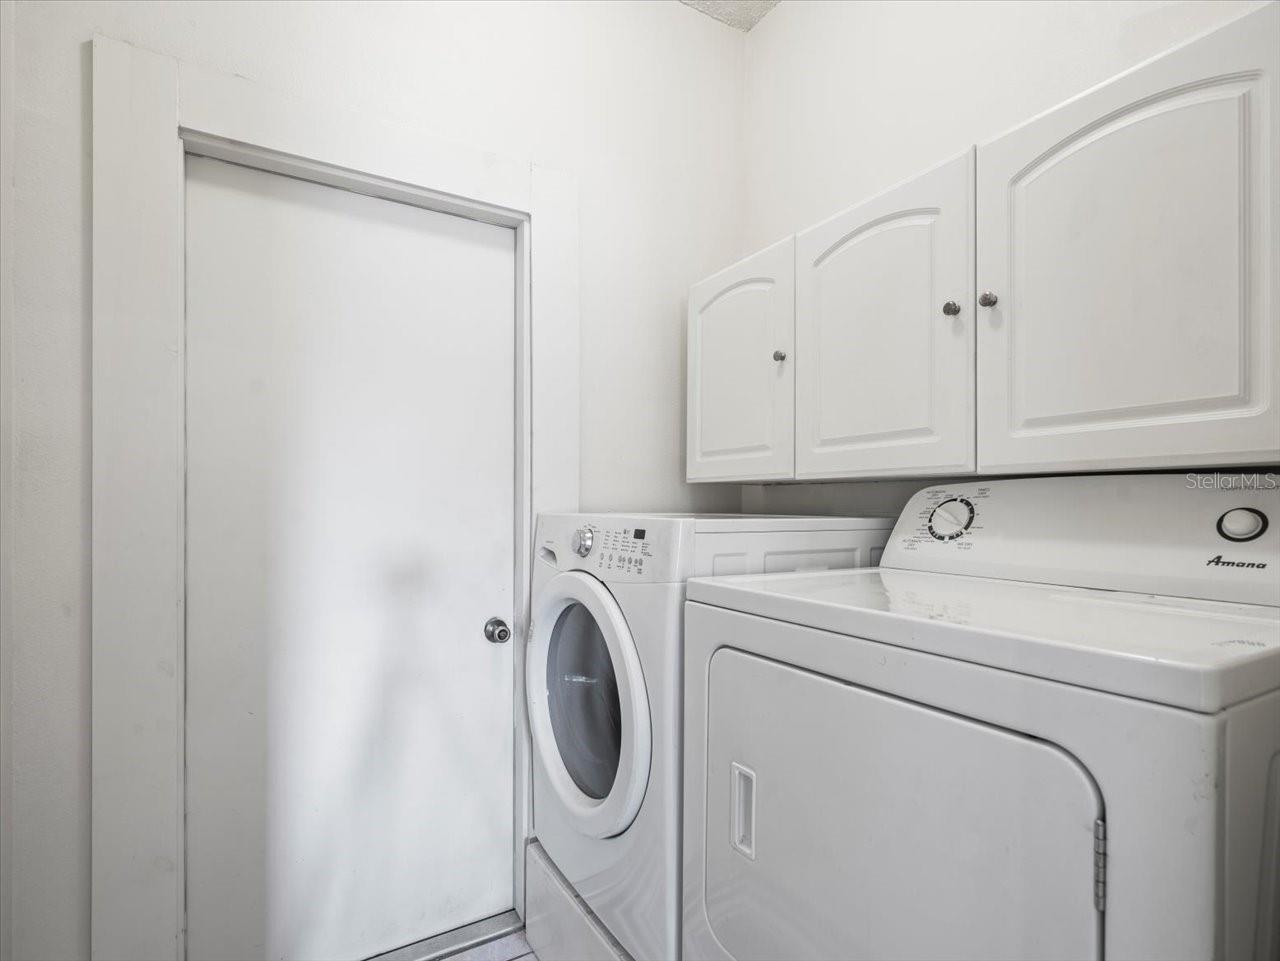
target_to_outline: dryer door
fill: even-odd
[[[1103,815],[1102,799],[1090,775],[1073,756],[1047,742],[733,649],[722,648],[712,657],[709,677],[704,848],[689,855],[705,860],[705,917],[720,946],[734,959],[939,958],[1027,961],[1101,958],[1102,916],[1095,903],[1095,827]]]
[[[565,572],[554,577],[536,596],[526,662],[529,717],[538,759],[558,799],[585,834],[602,839],[625,832],[638,813],[650,771],[651,737],[649,705],[638,653],[621,610],[603,583],[581,572]]]

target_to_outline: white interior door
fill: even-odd
[[[1119,77],[978,148],[978,290],[995,294],[996,303],[978,310],[978,466],[987,471],[1100,469],[1274,462],[1280,455],[1280,143],[1280,5],[1270,5]]]
[[[512,652],[482,637],[485,618],[513,614],[515,244],[514,231],[211,160],[188,158],[186,182],[187,318],[187,955],[192,959],[361,958],[509,909],[512,903]]]
[[[796,240],[796,478],[820,478],[965,471],[974,468],[973,150],[797,235]]]
[[[688,365],[687,476],[690,481],[779,479],[794,476],[794,384],[792,346],[794,331],[794,240],[789,237],[692,286],[688,307]]]

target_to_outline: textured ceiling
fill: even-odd
[[[711,17],[743,31],[748,31],[757,23],[777,4],[780,0],[680,0],[685,4]]]

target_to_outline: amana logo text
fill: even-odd
[[[1217,555],[1206,562],[1206,566],[1223,566],[1241,568],[1265,569],[1268,565],[1264,562],[1249,562],[1225,560],[1222,555]]]

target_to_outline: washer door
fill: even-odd
[[[649,704],[638,654],[620,607],[601,582],[581,572],[565,572],[554,577],[534,600],[533,629],[526,655],[526,683],[531,729],[540,761],[559,800],[584,834],[605,839],[625,831],[637,815],[647,785],[652,751]]]

